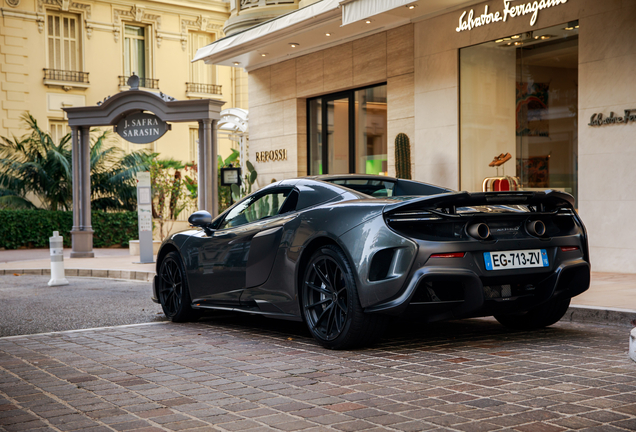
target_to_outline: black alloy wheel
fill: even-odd
[[[195,311],[191,308],[189,294],[184,270],[177,252],[170,252],[163,260],[160,267],[159,290],[159,299],[163,310],[166,316],[173,322],[182,322],[191,320],[197,318]]]
[[[304,306],[309,323],[314,331],[323,340],[329,341],[338,337],[344,329],[348,313],[347,290],[347,282],[344,277],[343,270],[333,258],[327,255],[322,255],[311,263],[308,276],[305,281]]]
[[[355,280],[345,255],[338,247],[332,245],[323,247],[314,253],[306,269],[303,280],[302,293],[303,314],[310,331],[316,340],[326,348],[340,349],[369,344],[381,335],[383,325],[385,321],[382,316],[377,315],[365,314],[359,301]]]

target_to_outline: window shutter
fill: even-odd
[[[54,13],[50,13],[47,19],[47,31],[49,58],[49,68],[52,69],[70,71],[81,71],[79,30],[78,17],[70,14]]]
[[[194,63],[190,63],[190,72],[191,82],[202,84],[216,84],[216,66],[207,65],[202,60]],[[208,45],[213,42],[214,38],[212,34],[197,32],[189,32],[190,60],[194,58],[198,49]]]

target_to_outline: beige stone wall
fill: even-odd
[[[597,271],[625,272],[636,273],[636,230],[631,228],[636,210],[636,123],[598,127],[587,126],[592,113],[599,112],[609,115],[610,110],[622,116],[624,109],[636,108],[636,80],[634,74],[636,65],[636,1],[614,1],[602,2],[605,6],[596,5],[589,1],[587,6],[582,8],[580,22],[579,79],[579,206],[590,236],[593,269]]]
[[[252,152],[285,148],[289,151],[289,161],[256,164],[263,185],[272,180],[306,174],[306,98],[377,83],[388,82],[388,144],[389,174],[394,175],[394,137],[402,131],[411,137],[414,179],[457,189],[460,187],[459,49],[519,33],[579,20],[579,111],[578,134],[579,210],[589,231],[593,268],[597,271],[636,273],[636,230],[630,230],[632,217],[636,212],[636,147],[635,143],[636,123],[596,127],[587,126],[591,113],[613,111],[621,115],[624,109],[636,108],[636,81],[632,78],[636,66],[636,2],[621,0],[570,0],[566,3],[539,12],[536,24],[531,27],[529,14],[467,31],[456,33],[460,10],[343,44],[279,64],[249,72]],[[479,14],[488,4],[490,11],[502,11],[502,0],[493,0],[472,7]]]
[[[307,98],[349,89],[387,82],[388,98],[388,157],[389,173],[394,175],[394,138],[401,131],[413,138],[413,81],[414,77],[413,56],[413,25],[407,25],[283,62],[249,72],[250,138],[250,153],[280,149],[288,149],[288,161],[258,163],[252,155],[251,160],[259,174],[259,186],[264,186],[272,181],[306,175],[307,160],[306,147],[306,102]]]
[[[599,271],[636,273],[636,231],[629,228],[636,209],[636,169],[635,123],[594,128],[587,125],[592,113],[601,112],[607,115],[612,111],[622,114],[624,109],[636,108],[636,81],[632,76],[636,66],[636,45],[632,42],[636,35],[636,3],[631,1],[570,0],[566,3],[540,12],[533,28],[528,15],[458,33],[455,30],[461,10],[415,24],[415,169],[416,178],[454,188],[459,186],[459,78],[458,49],[518,33],[579,20],[579,102],[578,151],[579,211],[588,228],[593,269]],[[497,0],[474,6],[475,12],[481,13],[487,3],[491,12],[501,10],[501,1]]]
[[[89,73],[90,86],[86,89],[73,88],[65,90],[60,86],[48,86],[43,83],[43,69],[48,68],[47,59],[46,11],[59,11],[66,2],[50,0],[21,0],[16,8],[3,1],[1,6],[0,27],[0,136],[20,136],[26,132],[19,118],[26,111],[32,112],[43,129],[48,129],[49,120],[65,120],[61,105],[70,106],[94,105],[106,97],[120,92],[118,76],[123,75],[123,22],[149,25],[152,33],[148,46],[151,53],[153,73],[148,76],[158,79],[161,92],[181,100],[186,99],[186,82],[190,82],[190,71],[188,37],[190,31],[206,32],[217,38],[223,37],[222,27],[229,14],[228,4],[220,0],[203,3],[144,1],[116,1],[74,0],[68,3],[69,12],[81,15],[80,36],[84,71]],[[222,94],[218,98],[227,102],[224,108],[234,107],[247,108],[247,75],[244,71],[222,66],[206,66],[216,69],[217,81],[222,87]],[[197,128],[197,123],[179,123],[151,147],[164,157],[190,162],[190,128]],[[112,133],[114,144],[129,151],[145,147],[128,143]],[[232,141],[223,138],[219,147],[220,154],[228,156]],[[143,8],[139,22],[135,16],[135,7]]]

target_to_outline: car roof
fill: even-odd
[[[426,196],[444,193],[455,192],[450,189],[418,181],[410,180],[378,175],[360,174],[333,174],[331,175],[317,175],[279,181],[267,186],[283,186],[301,188],[307,190],[307,187],[317,192],[322,189],[321,195],[325,198],[346,192],[352,192],[359,198],[369,198],[371,195],[364,186],[355,184],[356,180],[366,181],[382,185],[382,182],[389,182],[394,184],[392,192],[392,196]],[[310,186],[311,184],[318,185],[322,184],[322,186]],[[317,198],[316,194],[312,200]]]
[[[398,180],[397,178],[388,176],[368,174],[325,174],[321,175],[306,176],[305,178],[318,180],[327,182],[340,179],[347,179],[356,180],[354,179],[367,180],[392,181],[394,182]]]

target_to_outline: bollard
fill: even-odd
[[[636,327],[632,329],[630,334],[629,351],[630,358],[636,362]]]
[[[53,236],[49,238],[50,242],[51,270],[51,278],[47,286],[55,286],[68,285],[69,283],[65,277],[65,274],[63,258],[63,237],[59,236],[59,231],[54,231]]]

